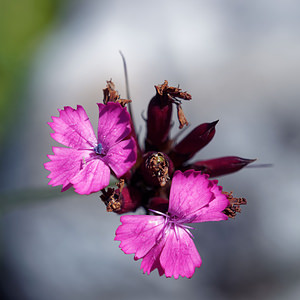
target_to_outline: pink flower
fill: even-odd
[[[88,117],[83,107],[79,105],[74,109],[68,106],[60,111],[60,117],[52,117],[53,121],[47,124],[55,131],[51,135],[53,139],[70,148],[53,147],[53,151],[54,155],[47,155],[51,161],[44,164],[45,168],[51,172],[47,178],[51,178],[49,185],[55,186],[62,185],[62,192],[73,186],[78,194],[89,194],[93,192],[97,192],[109,185],[110,176],[110,168],[118,178],[126,173],[134,164],[136,160],[136,145],[135,141],[132,137],[125,139],[131,133],[130,119],[129,112],[119,104],[110,102],[106,105],[98,103],[99,112],[98,133],[98,140],[96,137]]]
[[[194,273],[196,267],[200,267],[201,263],[201,259],[199,254],[192,239],[192,235],[188,229],[192,229],[184,223],[196,223],[201,222],[226,220],[229,218],[222,212],[229,204],[227,197],[222,192],[222,187],[218,186],[216,180],[208,180],[208,176],[192,170],[184,172],[176,171],[172,180],[172,184],[170,192],[169,208],[167,214],[156,212],[160,215],[126,215],[121,217],[122,224],[117,228],[115,240],[121,241],[120,247],[125,254],[135,254],[134,260],[142,259],[141,268],[143,272],[148,274],[157,268],[160,276],[164,274],[168,277],[174,276],[176,280],[180,275],[183,277],[191,278]]]

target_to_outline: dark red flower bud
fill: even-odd
[[[154,210],[159,211],[165,213],[167,212],[169,204],[169,200],[164,198],[158,197],[154,197],[150,199],[149,202],[148,208]]]
[[[141,197],[140,192],[136,189],[132,187],[124,187],[120,195],[121,205],[121,209],[116,213],[121,214],[129,212],[135,212],[137,208],[139,208],[141,205]]]
[[[144,155],[143,159],[143,163],[141,165],[141,175],[143,176],[145,183],[149,186],[157,186],[164,187],[169,180],[174,170],[173,164],[167,155],[161,152],[149,152]]]
[[[169,99],[168,94],[163,92],[165,84],[160,86],[155,86],[157,92],[155,96],[151,100],[148,106],[147,121],[147,134],[145,144],[146,151],[153,150],[162,150],[163,145],[168,143],[169,136],[169,132],[171,128],[172,107],[172,103]]]
[[[173,148],[169,155],[173,162],[176,167],[180,166],[183,163],[191,158],[200,150],[209,143],[212,139],[215,133],[215,127],[218,122],[219,121],[215,121],[211,123],[206,123],[202,124],[197,127],[191,132],[180,142]]]
[[[148,106],[147,121],[147,134],[145,144],[146,151],[168,151],[171,143],[169,143],[169,134],[171,127],[172,108],[172,104],[176,104],[177,108],[178,119],[180,124],[180,128],[188,124],[181,107],[181,100],[191,100],[191,95],[186,92],[183,92],[180,88],[168,86],[168,81],[165,80],[163,84],[155,86],[156,90],[156,94],[151,100]]]
[[[255,161],[257,159],[247,159],[234,156],[227,156],[229,157],[224,157],[196,162],[187,167],[209,174],[212,178],[213,177],[219,176],[235,172],[241,169],[251,163]]]

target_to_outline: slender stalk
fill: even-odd
[[[131,119],[132,133],[136,141],[137,146],[138,154],[137,164],[139,164],[141,160],[142,155],[142,151],[140,147],[136,133],[134,118],[133,114],[132,109],[131,103],[128,103],[128,110],[131,117]],[[131,100],[130,96],[129,85],[128,77],[127,66],[126,62],[125,57],[121,51],[120,49],[119,52],[122,58],[124,70],[125,79],[126,91],[126,98],[129,100]]]
[[[122,58],[124,70],[125,79],[126,93],[126,98],[130,100],[131,100],[129,88],[128,74],[127,70],[127,66],[125,57],[120,49],[119,52]],[[132,120],[133,118],[133,116],[131,108],[131,103],[129,103],[128,106],[129,112],[131,116]]]

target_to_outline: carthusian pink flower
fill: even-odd
[[[53,139],[67,147],[53,147],[53,151],[54,155],[48,155],[50,161],[44,164],[45,168],[51,172],[48,177],[52,179],[48,184],[53,186],[62,185],[62,192],[73,186],[78,194],[89,194],[93,192],[97,192],[109,185],[111,169],[116,177],[120,177],[130,170],[136,161],[136,145],[135,141],[132,137],[127,138],[131,131],[130,120],[130,116],[126,109],[118,103],[109,102],[106,105],[98,103],[99,112],[98,131],[98,140],[96,137],[88,117],[83,107],[79,105],[74,109],[68,106],[61,110],[59,117],[52,117],[53,121],[47,124],[55,131],[51,135]]]
[[[189,170],[183,173],[179,171],[174,172],[170,193],[168,212],[166,213],[152,211],[159,215],[126,215],[121,217],[122,224],[117,228],[115,240],[121,241],[120,248],[127,254],[135,254],[134,260],[142,259],[141,268],[143,272],[148,274],[157,268],[160,275],[165,274],[167,278],[174,276],[176,280],[180,275],[183,277],[191,278],[194,273],[196,267],[200,267],[201,263],[201,259],[199,254],[192,239],[192,235],[189,230],[192,228],[184,224],[189,223],[196,223],[201,222],[226,220],[229,218],[222,212],[230,204],[227,198],[222,192],[222,188],[218,186],[216,180],[208,180],[208,176],[197,171]]]

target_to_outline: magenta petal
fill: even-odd
[[[118,178],[123,175],[135,164],[137,156],[136,149],[136,144],[134,139],[130,137],[130,139],[122,141],[116,144],[110,148],[106,155],[106,156],[103,157],[103,161],[107,163],[114,172]]]
[[[83,169],[74,177],[70,180],[78,194],[89,194],[93,192],[97,192],[109,185],[110,176],[110,172],[109,167],[100,159],[96,158],[84,164]]]
[[[149,275],[153,270],[157,269],[161,277],[164,273],[164,270],[160,262],[160,255],[166,241],[166,235],[164,235],[151,249],[142,259],[141,268],[142,269],[144,274],[146,273]]]
[[[85,160],[89,157],[91,151],[83,150],[79,150],[68,148],[53,147],[53,151],[54,155],[47,155],[51,161],[44,163],[44,168],[51,172],[47,177],[52,179],[49,183],[49,185],[55,186],[59,185],[63,185],[63,191],[70,187],[70,181],[81,169],[83,165]]]
[[[172,182],[169,200],[170,198],[168,212],[172,215],[176,215],[176,216],[187,220],[186,223],[189,223],[188,218],[194,216],[196,212],[206,205],[212,200],[213,194],[210,190],[210,182],[207,175],[202,175],[201,172],[197,172],[192,170],[188,170],[183,173],[176,171],[173,177]]]
[[[224,209],[229,205],[229,202],[227,198],[222,192],[222,187],[217,185],[218,181],[214,180],[215,181],[211,181],[212,183],[211,191],[213,192],[214,196],[212,200],[208,205],[204,207],[197,213],[197,217],[192,222],[192,223],[199,222],[216,221],[227,220],[228,216],[223,213]]]
[[[93,149],[93,147],[97,145],[97,140],[95,136],[94,132],[88,117],[85,111],[82,106],[78,105],[76,110],[68,106],[63,108],[65,110],[59,110],[61,116],[57,117],[52,117],[53,121],[48,123],[49,125],[55,132],[51,134],[52,138],[58,142],[66,146],[76,149]]]
[[[170,277],[174,276],[177,280],[180,274],[183,277],[191,278],[194,273],[196,267],[200,267],[202,261],[193,241],[185,229],[177,226],[169,231],[165,245],[161,253],[160,257],[160,261],[161,265],[165,272],[166,277]]]
[[[120,220],[123,223],[117,228],[116,233],[115,240],[121,241],[119,246],[125,254],[135,254],[135,259],[139,259],[145,256],[149,252],[152,247],[156,245],[161,235],[164,224],[165,219],[161,216],[139,215],[127,215],[121,217]]]
[[[98,143],[101,143],[105,149],[108,149],[123,139],[128,136],[131,131],[130,122],[130,116],[126,109],[122,107],[119,103],[109,102],[105,105],[101,103],[98,103],[99,111],[98,136]]]

